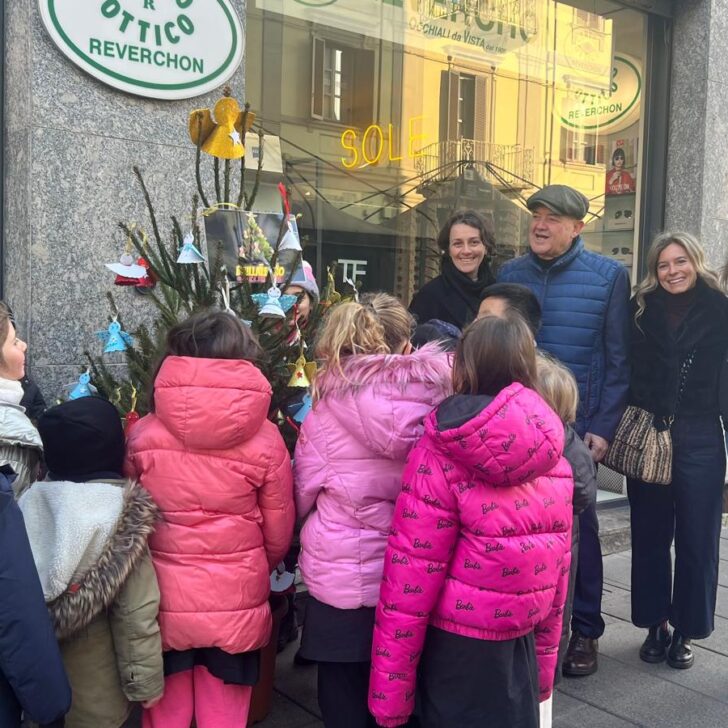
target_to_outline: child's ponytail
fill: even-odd
[[[404,306],[394,297],[385,293],[364,294],[359,302],[347,302],[339,304],[329,312],[317,341],[316,355],[322,362],[318,376],[329,370],[343,374],[342,361],[346,356],[365,354],[392,354],[403,353],[408,343],[414,323],[414,319]]]

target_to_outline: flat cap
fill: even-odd
[[[589,199],[583,194],[570,186],[554,184],[546,186],[532,195],[527,201],[527,208],[532,211],[540,206],[544,206],[559,214],[581,220],[585,217],[589,209]]]

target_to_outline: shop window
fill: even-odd
[[[487,142],[486,105],[487,80],[485,76],[465,74],[451,71],[442,71],[441,76],[440,99],[440,141],[473,139]]]
[[[321,38],[313,38],[312,78],[312,118],[363,127],[371,123],[373,112],[374,66],[374,51],[355,48]]]
[[[605,149],[604,144],[596,134],[588,133],[579,130],[561,129],[561,161],[565,163],[574,163],[588,165],[605,165]]]

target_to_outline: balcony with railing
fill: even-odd
[[[421,155],[415,159],[415,166],[422,179],[422,184],[449,181],[459,176],[465,168],[476,168],[481,176],[503,191],[518,191],[534,186],[534,150],[520,145],[507,145],[468,139],[444,141],[428,145],[421,150]]]

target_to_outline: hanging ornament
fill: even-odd
[[[285,592],[293,587],[295,579],[295,575],[291,572],[287,571],[284,562],[280,562],[276,568],[270,575],[270,588],[272,593],[280,593]]]
[[[230,90],[226,89],[225,96],[216,103],[213,112],[209,108],[193,110],[189,115],[188,126],[191,140],[195,145],[199,145],[202,151],[215,157],[225,159],[241,159],[245,154],[244,138],[255,120],[255,114],[249,111],[248,104],[242,112],[236,99],[230,97]]]
[[[146,272],[145,276],[137,280],[135,287],[139,289],[155,288],[157,282],[156,277],[151,269],[150,265],[145,258],[139,257],[136,264],[144,268]]]
[[[194,243],[194,236],[192,232],[188,232],[183,239],[183,244],[176,262],[179,264],[197,264],[205,262],[205,258]]]
[[[310,393],[307,391],[301,400],[300,404],[294,407],[290,407],[291,414],[292,418],[298,425],[302,424],[305,418],[312,409],[312,398]]]
[[[254,294],[251,296],[259,309],[258,313],[261,318],[274,318],[281,319],[285,318],[286,312],[296,303],[297,297],[292,295],[282,295],[280,289],[273,285],[266,294]]]
[[[136,389],[132,384],[131,402],[131,406],[124,419],[124,431],[127,438],[132,427],[140,420],[140,414],[136,411],[137,393]]]
[[[125,250],[118,263],[105,264],[105,267],[116,274],[114,284],[120,286],[148,287],[155,284],[149,280],[148,267],[143,258],[139,258],[136,262],[132,254],[133,244],[131,234],[129,234],[126,241]],[[134,229],[137,226],[133,223],[130,229]]]
[[[289,216],[287,223],[287,228],[279,245],[279,251],[291,250],[296,251],[302,251],[302,249],[298,235],[294,229],[292,221],[296,218]]]
[[[115,316],[107,330],[96,332],[98,337],[104,342],[104,353],[125,352],[129,346],[133,346],[133,338],[127,332],[123,331]]]
[[[307,362],[304,356],[301,354],[294,364],[288,364],[287,367],[291,373],[291,377],[288,383],[288,387],[302,388],[306,388],[310,387],[312,381],[316,374],[317,366],[315,362]]]
[[[67,388],[70,388],[69,397],[70,400],[75,400],[84,397],[93,396],[98,391],[90,383],[91,377],[88,369],[80,375],[77,382],[71,385],[67,385]]]

